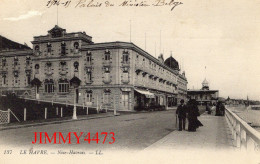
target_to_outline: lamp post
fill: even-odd
[[[76,77],[74,76],[70,81],[71,85],[74,87],[75,91],[74,101],[73,114],[72,118],[73,120],[77,119],[76,108],[76,104],[77,92],[78,86],[79,86],[81,81]]]
[[[77,119],[76,108],[76,95],[77,97],[76,93],[76,89],[78,89],[74,86],[75,87],[75,91],[74,102],[73,115],[72,119],[74,120]]]

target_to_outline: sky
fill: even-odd
[[[185,71],[188,82],[188,89],[200,89],[202,81],[206,78],[210,84],[210,89],[215,89],[219,90],[219,96],[226,98],[241,98],[246,99],[248,94],[249,99],[256,100],[260,100],[260,34],[260,0],[173,0],[181,3],[171,10],[173,6],[167,5],[163,5],[163,0],[147,0],[143,3],[151,5],[147,7],[139,6],[126,7],[128,6],[118,6],[126,0],[112,0],[105,2],[107,0],[72,0],[67,8],[62,5],[67,0],[60,0],[57,17],[57,6],[47,7],[48,0],[0,0],[0,35],[7,37],[7,38],[20,43],[26,43],[30,46],[34,36],[44,35],[57,24],[69,32],[85,31],[88,35],[92,36],[95,43],[103,42],[118,41],[132,42],[152,55],[156,57],[162,52],[165,59],[171,55],[177,60],[181,66],[181,70]],[[90,1],[94,4],[101,3],[101,7],[86,7]],[[115,6],[104,7],[107,2]],[[132,0],[130,2],[141,3],[141,0]],[[158,1],[161,6],[154,6]],[[165,0],[165,4],[171,0]]]

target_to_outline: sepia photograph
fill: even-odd
[[[187,163],[260,164],[260,26],[260,0],[101,0],[0,0],[0,163],[110,163]]]

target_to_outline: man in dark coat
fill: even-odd
[[[177,116],[178,114],[179,124],[179,131],[182,131],[182,129],[185,130],[186,115],[187,111],[186,110],[186,106],[184,105],[184,101],[183,99],[179,102],[181,103],[178,107],[176,111]]]

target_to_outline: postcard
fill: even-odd
[[[172,163],[260,163],[259,153],[260,143],[260,86],[260,71],[259,67],[260,57],[260,0],[235,0],[227,1],[221,0],[49,0],[0,0],[0,163]]]

